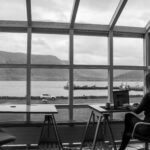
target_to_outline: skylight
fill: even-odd
[[[109,24],[110,21],[114,13],[116,8],[117,8],[119,1],[120,0],[102,0],[104,1],[100,0],[81,0],[79,6],[79,8],[77,14],[76,22],[79,23],[96,24]]]
[[[66,1],[60,0],[33,0],[31,1],[32,11],[32,17],[33,21],[37,21],[52,22],[70,22],[71,15],[73,7],[73,0],[64,0]]]
[[[129,0],[126,5],[124,9],[121,14],[120,19],[119,17],[117,24],[115,25],[126,26],[141,27],[145,27],[148,22],[150,18],[150,11],[149,7],[150,5],[150,1],[148,0]]]

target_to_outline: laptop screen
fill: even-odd
[[[113,91],[113,96],[114,108],[117,108],[123,106],[125,104],[129,104],[129,91],[127,90],[122,90],[118,91]]]

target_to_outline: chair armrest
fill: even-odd
[[[135,131],[137,127],[137,126],[142,125],[150,126],[150,123],[146,122],[139,122],[135,124],[131,135],[132,139],[134,136]]]

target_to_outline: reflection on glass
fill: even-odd
[[[25,64],[27,60],[27,35],[22,33],[0,33],[0,64]]]
[[[126,26],[141,27],[145,27],[149,20],[150,12],[149,5],[150,7],[150,1],[148,0],[129,0],[126,5],[123,11],[120,16],[116,25]]]
[[[108,64],[108,52],[107,48],[108,44],[107,42],[108,42],[106,37],[102,37],[88,36],[75,36],[74,41],[74,63],[77,64],[95,65],[104,65]]]
[[[80,23],[97,24],[109,24],[110,21],[115,11],[115,9],[116,9],[119,2],[119,0],[110,0],[112,1],[108,0],[103,1],[95,0],[81,0],[80,3],[77,14],[76,21],[76,22]]]
[[[38,21],[53,22],[69,22],[70,20],[71,15],[72,11],[73,4],[73,0],[64,0],[66,1],[58,0],[31,0],[32,7],[31,11],[32,9],[32,16],[34,17],[32,17],[34,21]]]
[[[114,41],[114,65],[123,65],[142,66],[144,61],[143,58],[143,39],[139,38],[116,38],[115,36]]]
[[[31,63],[36,64],[57,64],[59,65],[68,64],[69,50],[68,51],[69,45],[69,37],[65,35],[57,35],[49,34],[51,35],[45,34],[33,34],[32,39],[32,50]]]
[[[64,87],[67,83],[69,78],[68,70],[62,69],[32,69],[31,74],[31,89],[32,103],[41,103],[39,104],[45,103],[60,104],[64,104],[68,103],[68,91],[64,89]]]
[[[0,20],[10,20],[23,21],[27,21],[26,3],[26,0],[0,0],[0,9],[1,11],[0,16]]]
[[[107,99],[108,95],[108,75],[107,70],[93,69],[78,69],[74,70],[74,103],[82,103],[86,104],[91,103],[105,103]]]

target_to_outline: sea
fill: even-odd
[[[44,93],[51,94],[49,95],[56,96],[65,96],[65,97],[69,95],[69,90],[65,89],[64,86],[66,86],[68,82],[69,81],[31,81],[31,96],[39,96]],[[21,97],[26,95],[26,81],[0,81],[0,96],[16,96]],[[108,90],[106,89],[101,89],[103,90],[97,89],[99,90],[74,90],[74,96],[108,96]],[[108,86],[108,82],[104,81],[76,81],[75,80],[74,85],[79,86],[93,86],[103,87]],[[118,86],[122,85],[122,84],[131,86],[135,86],[140,87],[138,86],[143,86],[143,82],[127,82],[117,81],[119,82],[114,82],[114,86]],[[130,95],[143,95],[143,91],[130,91]]]

